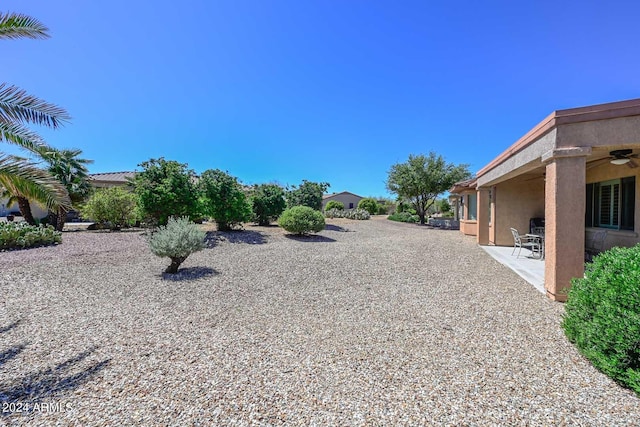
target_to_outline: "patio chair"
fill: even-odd
[[[538,238],[531,236],[524,235],[520,235],[516,228],[510,228],[514,239],[514,248],[512,252],[512,256],[517,248],[518,250],[517,258],[519,258],[521,251],[523,247],[530,250],[532,255],[539,254],[536,256],[541,257],[541,248],[540,243]]]
[[[591,234],[591,239],[585,238],[585,261],[590,262],[592,261],[594,256],[598,254],[604,250],[604,243],[606,239],[607,235],[607,230],[599,230]]]

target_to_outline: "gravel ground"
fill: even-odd
[[[640,425],[640,399],[591,367],[566,340],[559,326],[564,307],[547,299],[511,271],[494,261],[470,239],[455,231],[436,230],[378,219],[361,221],[335,220],[318,236],[306,239],[288,238],[279,228],[248,227],[245,232],[213,235],[209,242],[210,248],[189,257],[177,277],[169,279],[160,274],[169,262],[152,256],[139,232],[65,232],[63,245],[0,254],[0,405],[0,425],[195,425],[582,425],[623,426]]]

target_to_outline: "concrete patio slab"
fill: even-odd
[[[544,281],[545,261],[537,258],[531,257],[529,250],[523,250],[518,258],[516,253],[512,255],[513,247],[499,246],[481,246],[487,253],[499,262],[511,269],[545,295]]]

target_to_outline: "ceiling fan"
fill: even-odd
[[[622,165],[626,164],[628,167],[633,168],[637,167],[639,165],[632,159],[638,157],[638,154],[632,154],[633,149],[622,149],[618,150],[614,150],[609,153],[610,155],[609,159],[611,164],[618,165]]]
[[[620,149],[616,150],[610,151],[609,156],[602,159],[596,160],[591,162],[587,165],[587,169],[589,169],[600,165],[607,161],[614,165],[626,165],[630,168],[634,168],[638,166],[638,163],[632,159],[638,158],[639,154],[632,154],[633,150],[631,149]]]

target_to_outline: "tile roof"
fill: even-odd
[[[130,179],[135,177],[136,171],[124,171],[122,172],[114,172],[100,173],[90,174],[90,179],[95,181],[118,182],[126,182]]]

